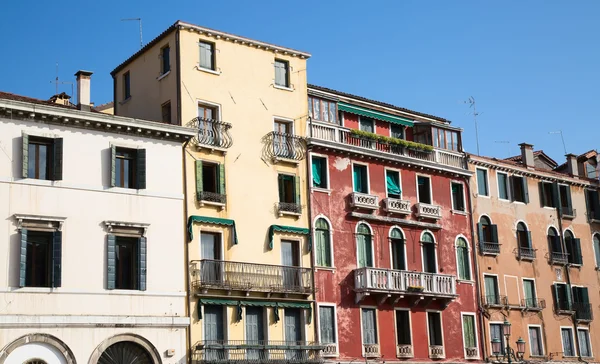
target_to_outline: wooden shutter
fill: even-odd
[[[63,179],[63,138],[55,138],[53,145],[53,173],[52,180],[56,181]]]
[[[566,286],[565,284],[566,300],[566,309],[569,309],[569,311],[572,307],[572,303],[573,301],[572,296],[572,292],[571,285],[567,284]]]
[[[52,267],[51,265],[52,273],[51,277],[52,283],[52,287],[61,287],[61,277],[62,255],[62,231],[56,231],[53,233],[52,246]]]
[[[576,238],[571,240],[572,247],[572,251],[574,256],[573,259],[573,263],[576,264],[582,264],[582,258],[581,243],[579,238]]]
[[[195,163],[195,168],[196,188],[196,198],[199,202],[200,200],[203,189],[202,165],[202,161],[200,160],[196,160]]]
[[[372,246],[372,236],[370,235],[365,235],[365,246],[366,262],[366,266],[369,267],[374,267],[373,263]]]
[[[279,202],[285,202],[285,176],[281,174],[279,174],[278,177],[278,186],[279,198]]]
[[[559,191],[558,184],[555,182],[553,182],[551,187],[552,193],[552,200],[554,207],[558,209],[559,213],[563,212],[562,211],[562,209],[561,202],[559,196]]]
[[[136,161],[137,185],[137,189],[146,189],[146,149],[137,149]]]
[[[363,344],[377,344],[376,330],[375,315],[375,310],[371,309],[363,309]]]
[[[335,343],[334,329],[333,312],[333,307],[319,307],[320,316],[320,320],[321,330],[320,329],[321,337],[321,342],[328,344]]]
[[[568,209],[569,213],[574,214],[574,212],[572,206],[572,202],[570,186],[566,186],[565,190],[566,192],[567,206],[564,206]]]
[[[116,146],[112,145],[111,148],[111,187],[115,187],[116,185]]]
[[[483,243],[484,241],[483,224],[479,223],[477,223],[477,227],[478,239],[480,243]]]
[[[528,248],[532,248],[532,244],[531,233],[530,231],[526,231],[527,235],[527,243]]]
[[[474,323],[474,316],[466,315],[463,318],[463,322],[464,344],[466,348],[477,347],[476,343]]]
[[[366,257],[366,236],[363,234],[357,234],[356,237],[357,244],[358,258],[358,267],[360,268],[365,267],[367,266]]]
[[[22,133],[22,177],[24,178],[28,178],[28,159],[29,139],[29,135],[24,133]]]
[[[508,196],[511,201],[515,201],[515,197],[514,186],[515,185],[514,176],[509,176],[507,179],[508,186],[508,190],[510,195]]]
[[[492,237],[492,241],[495,243],[499,243],[498,234],[498,232],[497,225],[490,225],[491,233]]]
[[[524,203],[529,203],[529,197],[528,186],[526,177],[521,177],[522,188],[523,190]]]
[[[27,243],[28,229],[21,229],[21,234],[20,255],[20,259],[19,282],[19,287],[25,287],[26,283],[26,279],[27,257]]]
[[[295,183],[295,192],[296,190],[295,199],[295,203],[299,205],[301,204],[301,185],[300,187],[301,182],[300,180],[301,180],[300,176],[296,176],[294,177]]]
[[[546,201],[545,187],[545,183],[540,181],[538,184],[539,185],[540,203],[542,207],[547,206],[548,206],[548,201]]]
[[[225,170],[225,166],[224,164],[220,164],[219,167],[219,193],[225,195],[226,193],[226,183]]]
[[[111,290],[115,289],[116,283],[116,235],[107,235],[107,289]]]
[[[558,284],[553,284],[552,287],[553,297],[554,303],[556,310],[560,310],[560,300],[559,289]]]
[[[586,287],[580,287],[580,297],[581,301],[580,302],[585,304],[589,304],[589,299],[588,288]]]
[[[146,290],[147,254],[147,239],[144,237],[140,237],[138,240],[138,262],[139,278],[138,276],[139,282],[139,290],[144,291]]]

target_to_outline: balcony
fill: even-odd
[[[340,144],[347,147],[348,150],[358,150],[384,157],[397,159],[398,156],[404,157],[408,161],[415,163],[421,162],[432,165],[437,164],[454,169],[465,170],[465,158],[463,154],[446,150],[434,148],[432,152],[410,149],[396,144],[375,140],[365,137],[352,134],[350,129],[332,124],[311,121],[309,133],[311,142],[330,146],[333,144]]]
[[[399,299],[406,295],[414,297],[413,304],[417,304],[417,302],[425,297],[432,298],[444,298],[448,299],[447,303],[456,297],[456,277],[451,275],[409,271],[365,267],[354,270],[356,298],[356,303],[360,302],[364,296],[371,295],[378,295],[382,303],[388,297],[396,296],[395,298]]]
[[[466,359],[472,360],[477,359],[479,359],[479,355],[478,348],[476,347],[466,347],[465,349]]]
[[[556,252],[550,252],[550,264],[566,265],[568,262],[568,253]]]
[[[493,242],[482,242],[479,244],[480,254],[485,255],[496,255],[500,254],[500,244]]]
[[[412,358],[414,357],[413,346],[410,344],[397,344],[397,357],[400,358]]]
[[[322,351],[322,356],[325,357],[338,357],[337,346],[335,343],[322,343],[321,345],[323,346]]]
[[[201,207],[205,204],[209,205],[213,205],[223,207],[226,205],[226,196],[227,195],[218,193],[205,191],[201,191],[198,195],[197,198]]]
[[[575,319],[578,321],[585,322],[589,322],[593,320],[593,311],[592,304],[588,303],[584,303],[574,302],[570,305],[572,306],[572,311],[575,311]]]
[[[233,142],[232,136],[230,135],[229,130],[232,126],[231,124],[226,122],[215,120],[196,117],[187,124],[188,127],[196,128],[198,131],[196,137],[192,138],[192,142],[199,147],[203,147],[211,149],[225,150],[232,146]]]
[[[496,308],[509,306],[508,305],[508,300],[506,296],[496,295],[491,294],[493,295],[484,295],[482,296],[482,300],[483,306],[488,308],[492,308],[496,307]]]
[[[445,355],[444,346],[440,345],[429,345],[429,358],[434,359],[444,359]]]
[[[212,341],[209,340],[200,342],[195,345],[195,349],[192,355],[192,362],[196,364],[204,363],[219,364],[256,364],[261,363],[284,364],[292,363],[293,364],[319,364],[323,362],[320,352],[322,347],[317,344],[302,342],[274,341],[217,340]]]
[[[531,248],[527,247],[519,247],[518,250],[518,259],[521,260],[527,261],[531,261],[535,260],[536,256],[536,249]]]
[[[577,217],[576,210],[576,209],[571,208],[562,206],[562,218],[570,220],[572,220]]]
[[[379,344],[364,344],[363,342],[363,349],[364,357],[369,358],[376,358],[381,356],[380,352],[380,348]]]
[[[410,201],[391,198],[387,198],[383,200],[384,204],[384,210],[389,213],[393,213],[398,214],[407,215],[411,214],[411,205]]]
[[[290,294],[311,295],[314,291],[312,281],[312,270],[307,268],[247,263],[216,260],[195,260],[191,262],[192,284],[194,288],[204,291],[210,289],[235,290],[246,292],[256,292]]]
[[[528,298],[521,300],[521,308],[526,311],[540,311],[545,308],[546,308],[546,303],[544,299]]]
[[[417,212],[417,217],[422,218],[434,219],[436,220],[441,218],[442,216],[442,211],[440,206],[433,205],[424,203],[418,203],[416,204]]]
[[[350,196],[350,205],[355,208],[360,208],[372,210],[376,210],[379,209],[379,198],[377,195],[373,195],[365,194],[357,192],[353,192]]]
[[[278,214],[280,218],[284,215],[290,215],[298,217],[301,216],[302,212],[302,208],[301,204],[297,203],[285,202],[280,202],[277,204]]]
[[[264,154],[274,162],[276,163],[280,160],[291,161],[296,162],[304,159],[306,155],[306,139],[299,136],[291,134],[272,131],[263,138],[264,148]]]

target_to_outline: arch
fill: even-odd
[[[480,217],[479,222],[480,224],[485,225],[492,225],[492,221],[490,217],[486,214],[482,214]]]
[[[140,346],[147,352],[151,359],[154,364],[162,364],[161,360],[160,355],[156,349],[149,341],[144,338],[140,336],[135,334],[130,333],[128,334],[119,334],[111,337],[105,340],[99,345],[95,349],[91,355],[88,364],[98,364],[99,359],[106,350],[113,345],[122,342],[131,342],[136,344]]]
[[[431,243],[436,244],[436,242],[434,234],[429,230],[424,230],[421,234],[420,238],[420,242],[423,243]]]
[[[41,347],[46,347],[50,349],[50,351],[54,351],[62,356],[65,364],[76,364],[76,360],[70,348],[61,340],[52,335],[39,333],[25,335],[18,338],[6,346],[0,352],[0,364],[9,363],[11,362],[6,360],[9,359],[10,354],[27,345],[36,344]],[[45,359],[39,357],[32,353],[32,357],[27,359]]]
[[[438,264],[437,251],[437,246],[434,234],[428,230],[424,230],[421,234],[420,240],[421,244],[421,255],[423,271],[430,273],[438,273],[439,268]]]
[[[330,224],[326,219],[322,217],[318,217],[315,222],[315,229],[324,230],[330,231]]]
[[[526,223],[522,221],[518,221],[516,225],[516,231],[529,231],[528,227]]]
[[[392,226],[389,231],[388,235],[390,254],[390,260],[391,268],[397,270],[406,270],[407,268],[406,246],[405,237],[404,231],[398,226]]]
[[[563,234],[564,234],[565,241],[567,239],[575,239],[576,237],[574,233],[570,227],[566,229],[565,229]]]
[[[548,228],[547,235],[553,237],[559,236],[558,235],[557,229],[554,226],[551,226]]]
[[[592,243],[594,251],[596,267],[600,267],[600,233],[596,232],[592,234]]]
[[[405,239],[405,235],[403,229],[400,227],[396,225],[395,225],[391,227],[389,231],[389,238],[398,239]]]
[[[368,223],[364,221],[360,221],[356,226],[355,230],[356,234],[371,235],[373,235],[373,231],[372,227]],[[364,229],[366,228],[367,230]]]
[[[324,219],[327,224],[328,224],[330,232],[331,231],[333,230],[333,226],[330,219],[326,216],[322,214],[320,214],[315,217],[313,222],[315,227],[317,222],[320,219]]]

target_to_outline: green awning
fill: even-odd
[[[385,121],[396,124],[401,125],[412,127],[414,125],[414,121],[409,119],[396,116],[389,114],[379,112],[356,106],[340,102],[339,101],[338,105],[338,109],[342,111],[371,118]]]
[[[308,251],[311,251],[312,245],[312,239],[310,230],[306,228],[301,228],[288,226],[278,225],[271,225],[268,232],[269,234],[269,249],[273,249],[274,244],[273,243],[273,239],[275,231],[290,233],[298,234],[307,235],[308,243]]]
[[[202,216],[193,215],[188,218],[188,236],[189,242],[193,240],[193,222],[200,223],[214,224],[219,225],[232,226],[233,232],[233,240],[234,244],[238,244],[237,231],[236,233],[235,221],[230,219],[219,218]]]

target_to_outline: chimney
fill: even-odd
[[[570,154],[565,155],[567,162],[567,173],[571,175],[576,177],[579,176],[579,172],[578,165],[577,156],[574,154],[570,153]]]
[[[77,83],[77,107],[79,110],[90,111],[90,88],[91,78],[92,72],[88,71],[80,70],[75,74]]]
[[[525,143],[518,144],[521,148],[521,158],[523,165],[524,165],[529,168],[533,168],[535,165],[533,150],[533,145]]]

